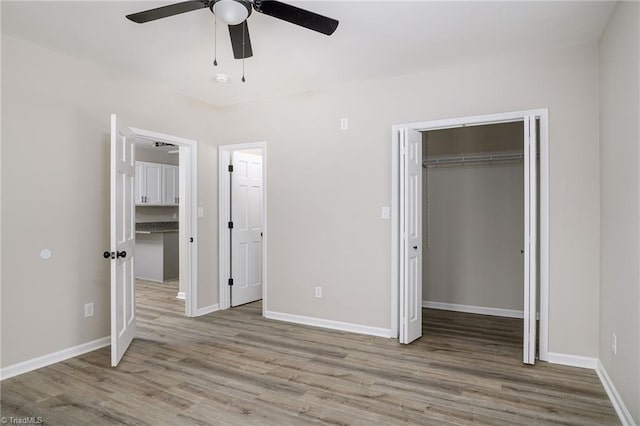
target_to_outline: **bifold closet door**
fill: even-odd
[[[536,354],[537,320],[537,226],[538,221],[537,208],[537,165],[538,161],[537,152],[537,118],[533,116],[526,116],[524,122],[524,234],[524,327],[523,350],[523,362],[527,364],[534,364]]]
[[[412,129],[402,129],[400,136],[400,225],[401,240],[400,249],[400,325],[399,342],[407,344],[422,336],[422,194],[422,134]]]

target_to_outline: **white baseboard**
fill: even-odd
[[[524,317],[523,311],[498,308],[456,304],[438,302],[426,301],[422,301],[422,307],[425,308],[470,313],[477,314],[497,316],[523,319]]]
[[[390,338],[392,337],[390,329],[381,328],[361,325],[336,321],[290,314],[271,311],[268,311],[264,313],[265,318],[305,325],[330,329],[382,337]]]
[[[92,341],[45,355],[0,369],[0,381],[44,367],[99,349],[110,345],[110,336]]]
[[[178,292],[176,296],[177,299],[185,300],[186,296],[185,292]]]
[[[624,426],[636,426],[635,422],[619,394],[600,360],[597,359],[596,372],[606,391],[619,418]]]
[[[219,310],[219,304],[214,304],[201,308],[197,309],[195,315],[193,316],[200,316],[208,314]]]
[[[598,361],[598,358],[566,354],[549,352],[547,361],[550,363],[583,368],[592,369],[596,369]]]

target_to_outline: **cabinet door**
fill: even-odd
[[[144,188],[143,195],[146,196],[144,205],[162,205],[163,185],[163,168],[161,164],[151,163],[144,163]]]
[[[136,205],[143,205],[144,203],[143,197],[144,193],[144,171],[143,173],[144,163],[137,161],[135,163],[135,196],[134,200]]]
[[[163,205],[178,205],[179,199],[178,170],[178,166],[168,165],[163,165],[164,179],[164,190]]]

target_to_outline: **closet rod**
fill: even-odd
[[[471,163],[474,162],[479,162],[496,161],[507,160],[524,159],[524,154],[520,152],[518,153],[506,153],[482,155],[458,156],[431,158],[423,160],[423,167],[432,166],[436,166],[442,164]]]

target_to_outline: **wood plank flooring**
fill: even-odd
[[[611,425],[620,423],[594,371],[541,363],[533,367],[521,364],[521,320],[424,309],[425,337],[406,347],[394,340],[283,323],[262,318],[259,302],[193,319],[185,318],[183,301],[175,299],[177,283],[162,284],[138,282],[138,334],[118,368],[109,367],[109,347],[1,382],[0,408],[4,417],[40,416],[48,425],[296,425],[319,424],[354,425],[455,425],[476,424],[499,425]]]

